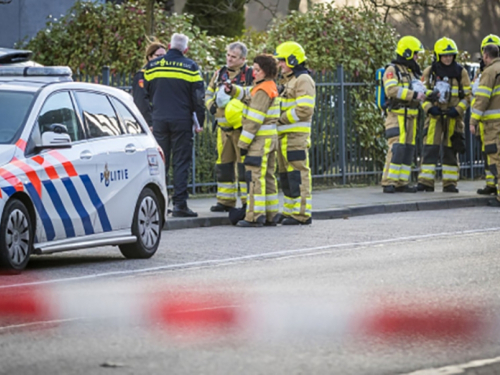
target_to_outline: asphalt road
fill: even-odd
[[[59,299],[70,300],[73,307],[60,316],[0,317],[0,374],[404,374],[415,372],[419,374],[500,374],[500,209],[474,208],[365,216],[341,220],[316,221],[309,227],[249,228],[219,227],[165,231],[160,250],[151,260],[125,261],[116,248],[109,247],[33,258],[23,275],[0,277],[0,295],[4,298],[28,294],[33,290],[48,290]],[[158,301],[169,299],[168,324],[152,313]],[[172,303],[178,308],[172,315]]]

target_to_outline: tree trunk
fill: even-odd
[[[147,0],[146,7],[146,31],[147,35],[152,36],[154,35],[154,8],[155,0]]]
[[[299,11],[300,1],[301,0],[290,0],[288,6],[288,14],[295,10],[295,11]]]

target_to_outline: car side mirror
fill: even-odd
[[[50,131],[42,133],[40,148],[71,148],[71,139],[67,132],[67,127],[62,124],[53,124],[49,126]]]

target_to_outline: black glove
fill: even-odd
[[[441,109],[437,106],[433,106],[428,110],[428,114],[435,116],[439,116],[443,114]]]
[[[246,149],[240,148],[240,155],[243,156],[247,155],[248,153],[248,149]]]
[[[224,91],[226,94],[230,94],[232,90],[233,86],[230,80],[228,80],[223,84],[225,85],[224,90]]]
[[[458,111],[457,111],[455,107],[450,107],[452,108],[449,108],[446,114],[448,116],[452,118],[455,118],[459,116],[460,115]]]
[[[431,102],[435,102],[439,100],[439,92],[437,91],[433,91],[432,93],[426,96],[426,100]]]
[[[460,132],[455,131],[451,137],[450,138],[452,144],[452,148],[455,152],[462,153],[460,154],[465,153],[466,149],[465,134]]]
[[[210,113],[211,115],[215,115],[215,114],[217,110],[217,106],[215,102],[214,102],[210,108]]]

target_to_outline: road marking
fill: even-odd
[[[68,319],[62,319],[43,321],[39,321],[21,324],[11,325],[0,327],[0,331],[7,331],[5,330],[24,328],[40,325],[54,324],[63,323],[80,320],[83,318],[70,318]]]
[[[476,360],[463,364],[449,366],[438,368],[434,368],[416,371],[404,375],[447,375],[464,374],[466,370],[485,366],[497,363],[500,363],[500,356],[495,358],[479,360]]]
[[[0,289],[57,283],[95,279],[104,277],[129,275],[159,271],[176,270],[191,268],[204,267],[215,265],[223,265],[241,262],[251,260],[272,259],[289,257],[296,254],[311,255],[322,254],[327,249],[332,249],[354,247],[363,247],[409,241],[447,237],[455,237],[459,235],[466,235],[477,234],[500,231],[500,227],[439,233],[400,237],[381,240],[357,242],[340,244],[327,245],[308,248],[285,250],[273,252],[248,255],[237,257],[191,262],[161,266],[129,270],[108,272],[83,276],[65,278],[6,285],[1,285]]]

